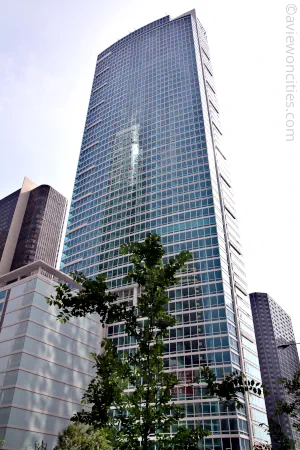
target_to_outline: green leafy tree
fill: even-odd
[[[223,382],[218,382],[215,374],[211,371],[209,367],[203,367],[201,370],[201,374],[207,384],[207,393],[209,397],[217,397],[226,404],[233,404],[238,409],[244,407],[243,397],[246,392],[251,392],[260,396],[264,393],[264,389],[261,383],[253,380],[248,380],[244,374],[240,373],[232,373],[225,376]]]
[[[108,442],[104,430],[101,429],[95,430],[88,425],[84,425],[79,423],[72,423],[61,433],[59,433],[57,445],[55,446],[54,450],[111,450],[112,448]]]
[[[101,323],[124,322],[125,332],[136,341],[136,349],[123,358],[120,357],[115,346],[110,340],[104,339],[102,343],[102,353],[93,355],[97,374],[90,384],[83,398],[83,402],[93,406],[75,415],[72,420],[91,425],[96,429],[106,428],[109,432],[114,448],[128,450],[132,449],[151,450],[155,441],[160,450],[198,450],[200,440],[210,433],[200,428],[190,430],[180,425],[180,419],[186,417],[183,407],[172,402],[172,391],[178,383],[175,373],[164,372],[163,356],[164,346],[163,341],[168,335],[168,328],[175,325],[175,319],[165,311],[169,300],[166,290],[177,283],[176,274],[192,256],[189,252],[182,252],[163,265],[162,258],[165,254],[158,235],[149,234],[143,243],[130,243],[122,246],[121,251],[124,255],[128,255],[133,266],[126,278],[140,287],[140,294],[135,305],[117,301],[116,294],[108,292],[104,275],[98,275],[95,280],[90,280],[78,273],[73,275],[75,280],[82,284],[83,288],[79,293],[74,294],[66,284],[57,286],[56,295],[47,301],[59,307],[59,318],[63,323],[71,317],[82,317],[92,313],[99,314]],[[177,433],[169,435],[171,426],[178,426]]]
[[[34,450],[47,450],[48,447],[46,442],[42,441],[41,443],[37,441],[34,444]],[[31,445],[30,448],[32,448]]]
[[[300,432],[300,371],[296,372],[291,380],[283,378],[277,382],[283,384],[289,401],[276,401],[276,413],[274,417],[269,420],[269,432],[272,439],[282,450],[289,450],[295,448],[295,441],[286,436],[279,421],[280,416],[285,415],[290,416],[293,420],[292,426],[296,429],[297,432]]]
[[[287,414],[294,420],[292,425],[299,433],[300,429],[300,371],[295,373],[295,374],[291,380],[283,378],[277,382],[283,384],[287,395],[292,400],[288,401],[276,401],[276,413],[273,417],[268,419],[268,431],[273,443],[274,443],[282,450],[289,450],[294,449],[296,444],[294,440],[290,438],[284,433],[280,420],[280,416]],[[268,395],[267,390],[264,395]],[[265,427],[265,423],[260,425]]]
[[[246,392],[251,392],[259,396],[268,395],[268,392],[261,383],[250,380],[243,374],[235,373],[227,375],[222,382],[218,382],[215,375],[208,367],[201,368],[201,374],[207,384],[207,395],[210,397],[217,397],[227,405],[234,404],[237,409],[243,407],[243,397]],[[295,401],[290,403],[284,402],[277,402],[277,414],[289,414],[294,418],[299,418],[300,396],[300,373],[296,373],[293,380],[282,379],[278,381],[283,383],[288,394],[293,394],[295,397]],[[278,415],[268,419],[269,424],[260,424],[260,426],[267,430],[273,442],[275,442],[281,450],[290,450],[295,448],[295,441],[286,436],[278,419]],[[254,445],[254,450],[268,450],[272,448],[272,445],[258,443]],[[294,425],[297,430],[298,422]]]
[[[269,435],[271,436],[272,442],[277,444],[278,448],[282,450],[291,450],[295,448],[295,441],[287,436],[286,436],[278,419],[278,416],[273,417],[268,419],[269,425],[268,424]]]
[[[253,450],[272,450],[272,445],[270,444],[266,444],[256,443],[253,448]]]
[[[203,367],[201,370],[201,375],[207,384],[206,392],[209,397],[216,397],[226,405],[229,406],[234,405],[235,408],[240,409],[244,406],[244,397],[247,392],[250,392],[259,396],[267,395],[267,392],[262,384],[253,380],[249,380],[244,374],[238,372],[229,374],[225,376],[222,382],[218,382],[216,377],[209,367]],[[254,443],[253,450],[271,450],[272,446],[266,443]],[[281,443],[285,443],[284,439],[285,435],[280,433],[279,429],[277,429],[277,436]],[[271,435],[271,426],[266,424],[260,424],[260,426],[266,430]],[[279,447],[283,449],[294,448],[292,447]]]
[[[175,325],[175,319],[165,311],[169,301],[166,290],[177,283],[176,274],[192,256],[189,252],[182,252],[169,260],[166,264],[161,263],[164,253],[159,236],[149,234],[144,243],[132,243],[122,246],[121,251],[124,255],[129,255],[132,267],[125,280],[133,282],[140,287],[140,294],[135,305],[117,301],[117,295],[108,291],[104,275],[98,275],[93,281],[78,273],[73,274],[73,278],[83,286],[82,290],[77,293],[72,292],[68,285],[62,284],[57,287],[55,296],[48,299],[48,303],[56,305],[59,309],[58,319],[62,322],[66,322],[72,317],[82,317],[97,312],[103,325],[118,322],[124,322],[124,330],[136,343],[136,350],[121,358],[116,347],[109,338],[101,342],[102,353],[92,355],[95,361],[96,375],[89,385],[83,399],[84,404],[91,406],[75,415],[71,420],[90,426],[95,430],[105,429],[108,434],[112,447],[121,450],[151,450],[154,441],[160,450],[198,450],[200,440],[210,433],[200,428],[193,430],[180,426],[180,419],[185,418],[185,410],[179,405],[172,403],[172,391],[179,383],[175,374],[164,371],[163,356],[164,340],[168,335],[169,328]],[[194,380],[193,387],[203,380],[207,382],[207,397],[216,397],[228,406],[239,408],[243,407],[243,396],[247,391],[262,396],[263,386],[237,373],[228,375],[219,383],[215,375],[208,367],[204,367],[198,380]],[[170,435],[170,427],[177,427],[177,432]]]

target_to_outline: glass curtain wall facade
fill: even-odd
[[[179,275],[179,286],[170,290],[170,312],[176,315],[177,323],[166,342],[165,362],[166,370],[176,371],[184,386],[174,390],[174,400],[186,405],[186,422],[190,428],[200,424],[211,430],[212,436],[205,441],[205,449],[249,449],[254,441],[269,440],[259,424],[267,423],[264,400],[254,396],[247,396],[244,409],[229,411],[216,401],[205,398],[205,385],[194,391],[187,386],[198,372],[201,365],[209,365],[220,379],[227,373],[240,370],[260,382],[260,373],[237,224],[231,185],[226,158],[220,144],[222,136],[206,34],[193,10],[172,20],[167,16],[134,32],[112,45],[98,56],[76,177],[62,259],[61,270],[67,273],[74,270],[82,271],[90,278],[101,272],[107,273],[109,289],[117,289],[121,298],[136,298],[138,288],[126,284],[123,279],[129,268],[128,257],[120,255],[119,246],[126,241],[143,240],[148,232],[160,233],[168,257],[182,250],[191,250],[194,259],[188,265],[188,271]],[[118,344],[120,352],[127,352],[135,346],[124,333],[122,323],[107,328],[108,335]]]

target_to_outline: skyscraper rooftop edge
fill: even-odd
[[[0,203],[4,200],[5,200],[14,195],[20,192],[20,189],[17,189],[11,193],[8,194],[3,196],[4,197],[0,198]],[[50,184],[46,183],[43,183],[39,185],[36,184],[36,187],[48,187],[54,189]],[[55,190],[56,192],[64,197],[64,196],[61,192],[56,189]],[[32,180],[25,176],[24,179],[26,179],[32,182],[33,184]]]
[[[4,200],[9,199],[9,198],[14,196],[15,195],[20,192],[20,189],[18,189],[13,192],[7,195],[5,195],[0,199],[0,203]]]
[[[189,15],[193,15],[196,20],[196,9],[191,10],[186,12],[175,17],[171,17],[170,15],[163,16],[163,17],[152,22],[147,25],[143,26],[121,38],[112,44],[104,50],[98,55],[97,62],[104,57],[114,46],[119,45],[126,42],[127,40],[132,39],[150,31],[163,25],[168,22],[174,21]]]
[[[266,292],[258,291],[254,291],[250,293],[249,294],[250,298],[251,296],[256,297],[258,295],[264,296],[267,297],[275,303],[278,308],[282,310],[282,312],[291,319],[290,313],[289,315],[284,308],[277,302],[274,299],[271,295]]]

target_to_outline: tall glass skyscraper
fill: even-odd
[[[250,449],[254,442],[269,439],[259,423],[267,423],[264,400],[250,394],[245,401],[245,408],[238,410],[228,410],[214,399],[206,399],[204,385],[194,390],[188,387],[202,365],[209,365],[220,379],[227,373],[240,370],[257,381],[261,380],[250,306],[248,297],[230,178],[228,173],[226,157],[220,143],[222,136],[211,63],[206,35],[193,10],[173,19],[167,16],[131,33],[98,55],[76,177],[61,267],[65,273],[78,269],[90,277],[102,272],[107,273],[109,287],[119,291],[120,298],[136,298],[137,288],[124,282],[123,278],[129,267],[128,257],[120,255],[119,246],[126,241],[143,240],[150,231],[160,234],[168,257],[182,250],[190,250],[195,257],[188,265],[188,271],[180,274],[179,285],[170,290],[170,312],[176,316],[177,323],[166,342],[165,362],[166,370],[176,371],[183,385],[174,391],[174,400],[186,405],[186,423],[191,427],[202,425],[211,431],[211,437],[205,440],[205,449]],[[135,345],[124,333],[122,323],[107,328],[107,334],[119,347],[120,352],[128,352]]]

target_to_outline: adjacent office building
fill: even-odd
[[[67,203],[66,198],[51,187],[47,185],[38,186],[29,179],[25,177],[22,188],[0,200],[0,275],[24,266],[38,260],[42,260],[52,266],[56,265],[63,227]]]
[[[138,291],[136,286],[126,284],[123,279],[129,268],[128,256],[121,256],[119,248],[122,243],[144,239],[149,231],[160,234],[168,257],[182,250],[190,250],[195,258],[188,265],[188,271],[180,274],[179,284],[169,291],[170,301],[170,312],[176,316],[177,322],[166,342],[165,369],[175,371],[182,384],[174,393],[174,401],[186,405],[186,423],[190,428],[199,425],[211,430],[211,436],[205,440],[205,449],[226,450],[251,449],[254,442],[268,442],[268,436],[258,424],[267,422],[264,400],[252,394],[245,397],[245,407],[240,410],[228,410],[214,399],[206,399],[204,385],[192,392],[188,386],[198,372],[201,365],[209,365],[220,379],[227,373],[240,370],[257,381],[261,379],[250,305],[245,279],[244,266],[227,160],[221,143],[222,135],[212,67],[206,33],[193,10],[173,19],[167,16],[138,29],[101,52],[97,60],[75,182],[61,267],[64,273],[79,269],[91,278],[102,272],[107,274],[109,288],[118,291],[120,297],[135,301]],[[128,339],[121,324],[107,327],[106,333],[118,346],[120,352],[128,352],[135,344]]]
[[[48,185],[38,186],[25,177],[22,188],[0,201],[0,407],[0,440],[5,441],[1,448],[9,450],[27,450],[44,441],[48,449],[52,450],[56,443],[58,433],[68,425],[73,414],[82,409],[81,399],[94,374],[93,363],[90,353],[99,351],[100,334],[102,330],[96,318],[88,318],[72,320],[66,324],[60,324],[57,320],[57,309],[46,304],[46,298],[55,293],[55,287],[58,280],[68,283],[73,289],[81,289],[80,285],[64,274],[55,269],[64,221],[67,201],[64,197]]]
[[[276,401],[294,401],[287,396],[282,385],[278,383],[278,379],[283,378],[292,379],[295,372],[300,370],[300,364],[297,349],[295,343],[295,338],[291,318],[267,293],[256,292],[250,294],[250,298],[257,344],[260,365],[263,383],[269,392],[266,398],[267,415],[270,419],[273,417],[280,422],[283,432],[297,443],[296,448],[300,448],[300,436],[293,427],[292,419],[285,415],[279,416],[276,415]],[[272,446],[276,450],[280,448],[276,442],[272,442]],[[287,344],[293,344],[286,347],[278,347]]]
[[[41,261],[37,261],[0,276],[0,312],[0,440],[5,440],[1,448],[7,450],[27,450],[35,448],[35,443],[46,442],[48,450],[53,450],[57,440],[58,433],[68,426],[71,416],[82,409],[81,400],[86,388],[94,375],[94,362],[89,353],[99,351],[100,334],[103,328],[99,326],[99,321],[92,318],[71,319],[67,324],[61,324],[57,319],[57,308],[46,303],[46,298],[55,294],[55,287],[58,279],[68,284],[72,289],[80,289],[80,285],[67,276]]]

